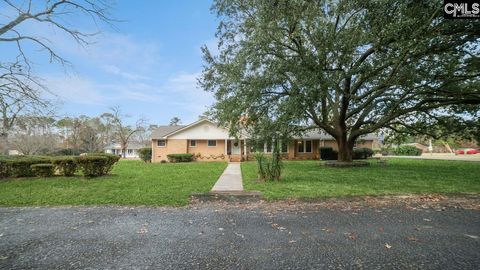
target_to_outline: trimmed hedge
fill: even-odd
[[[152,148],[140,148],[138,151],[140,159],[141,159],[145,162],[151,162],[152,152]]]
[[[77,164],[76,157],[68,156],[64,156],[66,157],[53,158],[51,162],[55,165],[55,168],[58,173],[63,176],[74,176],[74,175],[77,170]]]
[[[77,170],[77,168],[81,168],[85,177],[93,177],[108,174],[112,169],[114,164],[120,159],[120,157],[112,154],[96,153],[92,153],[82,156],[57,156],[53,157],[37,156],[0,156],[0,178],[15,177],[32,177],[41,174],[46,177],[51,176],[56,172],[60,175],[65,176],[73,176]],[[52,169],[52,174],[48,173],[46,168],[42,167],[47,167]],[[34,166],[32,165],[42,164],[42,166]]]
[[[32,177],[36,175],[32,170],[31,166],[35,164],[49,163],[50,162],[48,157],[36,156],[16,156],[14,157],[2,157],[0,163],[3,165],[0,165],[2,173],[2,177]]]
[[[104,175],[105,167],[107,167],[109,162],[109,161],[108,157],[95,155],[89,156],[91,155],[85,155],[77,158],[77,163],[82,172],[85,177],[96,177]]]
[[[168,160],[173,163],[178,162],[191,162],[193,159],[193,154],[171,154],[167,155]]]
[[[423,151],[420,149],[414,146],[410,145],[403,145],[392,149],[394,155],[403,156],[419,156],[421,155]]]
[[[374,152],[372,149],[368,148],[354,148],[353,151],[353,159],[366,159],[373,156]]]
[[[319,152],[320,150],[320,156],[322,160],[337,160],[338,158],[338,151],[332,149],[334,148],[331,147],[320,147]]]
[[[32,171],[36,176],[41,177],[52,177],[54,174],[54,170],[55,166],[53,164],[47,163],[43,163],[39,164],[34,164],[30,166]]]
[[[337,151],[330,147],[320,147],[320,156],[322,160],[337,160],[338,158],[338,151]],[[369,148],[355,148],[353,149],[352,158],[355,159],[366,159],[373,156],[373,150]]]
[[[101,168],[102,174],[100,175],[105,175],[109,173],[113,168],[114,164],[119,161],[120,157],[120,156],[114,154],[100,153],[88,153],[86,156],[91,158],[92,161],[95,160],[94,157],[104,158],[106,159],[105,163],[100,162],[101,158],[97,163],[103,168]],[[85,156],[81,156],[77,159],[77,165],[78,163],[79,165],[78,160]],[[91,177],[91,175],[86,175],[84,172],[84,176]]]

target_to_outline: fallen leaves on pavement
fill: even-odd
[[[407,239],[408,241],[417,242],[419,241],[418,238],[417,238],[414,236],[408,236]]]

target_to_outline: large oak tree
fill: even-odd
[[[457,104],[470,104],[473,108],[473,115],[478,112],[480,97],[479,79],[480,75],[479,45],[480,31],[480,21],[475,19],[453,20],[443,19],[442,1],[364,0],[315,1],[275,0],[267,1],[245,0],[216,0],[213,7],[220,20],[217,34],[219,53],[213,56],[205,46],[203,50],[206,64],[200,82],[205,89],[214,93],[217,101],[213,107],[214,114],[221,123],[229,126],[232,132],[238,131],[240,118],[245,126],[259,124],[259,119],[268,119],[278,126],[301,126],[307,128],[319,128],[334,137],[338,143],[340,161],[351,161],[354,142],[363,135],[388,128],[408,127],[418,123],[417,119],[428,119],[443,116]],[[462,117],[473,117],[465,112]]]

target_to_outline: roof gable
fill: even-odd
[[[230,139],[229,132],[228,130],[219,126],[213,122],[207,119],[202,119],[182,128],[174,131],[164,136],[165,138],[174,139]]]

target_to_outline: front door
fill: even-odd
[[[240,142],[238,141],[230,141],[231,143],[231,154],[234,155],[240,155],[241,153],[241,149]]]

